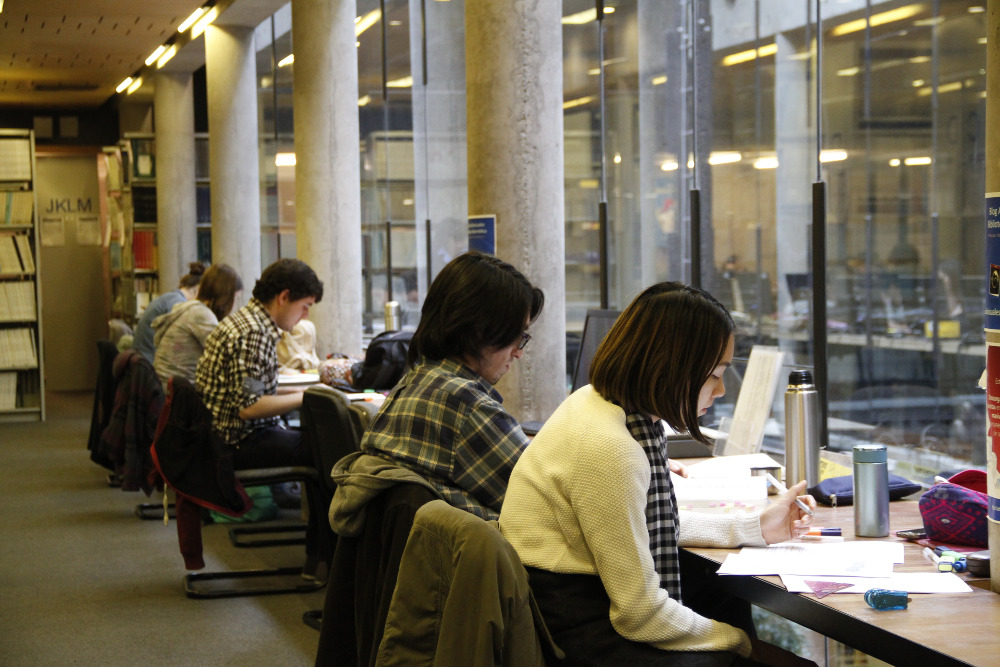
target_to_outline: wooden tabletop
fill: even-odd
[[[778,577],[718,576],[719,587],[770,611],[893,665],[1000,665],[1000,595],[990,591],[990,580],[960,574],[973,588],[973,593],[953,594],[909,594],[910,601],[907,610],[877,611],[869,607],[860,594],[832,594],[819,599],[813,594],[788,594]],[[895,572],[932,572],[937,570],[924,556],[920,545],[895,537],[895,531],[922,527],[917,501],[897,501],[890,504],[891,520],[890,537],[880,539],[904,543],[905,563],[895,566]],[[823,527],[841,527],[846,540],[871,538],[854,538],[853,507],[818,508],[813,524]],[[701,565],[715,569],[733,549],[686,548],[682,558],[697,558]]]

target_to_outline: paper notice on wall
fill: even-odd
[[[82,216],[77,220],[76,239],[78,245],[89,245],[96,246],[101,244],[101,229],[99,216]]]
[[[61,247],[66,245],[65,222],[62,217],[42,217],[40,225],[41,242],[43,246],[54,247]]]

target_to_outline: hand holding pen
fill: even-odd
[[[780,494],[786,494],[788,490],[783,483],[778,480],[768,472],[766,476],[768,482],[776,488]],[[796,497],[795,502],[802,511],[811,516],[815,515],[811,508],[804,503],[800,498]]]
[[[768,544],[772,544],[789,540],[807,532],[813,517],[813,509],[815,505],[815,499],[808,495],[804,495],[806,484],[804,480],[796,484],[789,491],[769,474],[770,481],[783,493],[762,512],[760,519],[762,535]]]

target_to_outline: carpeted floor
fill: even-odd
[[[184,565],[178,550],[175,524],[140,520],[132,513],[136,503],[160,500],[107,487],[105,470],[90,461],[86,447],[92,403],[92,393],[50,393],[47,397],[47,423],[0,425],[0,663],[11,666],[86,665],[312,665],[319,634],[301,621],[303,612],[322,607],[326,588],[310,593],[207,600],[188,599],[183,592]],[[300,565],[305,560],[302,546],[236,550],[228,540],[228,526],[215,525],[204,528],[206,571]]]

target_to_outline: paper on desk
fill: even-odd
[[[718,574],[741,575],[790,575],[811,576],[869,577],[886,578],[892,574],[894,564],[903,562],[903,543],[883,542],[847,542],[816,544],[786,542],[761,548],[745,547],[738,553],[729,555],[718,570]]]
[[[821,576],[814,575],[806,577],[785,574],[781,575],[782,583],[789,592],[798,593],[809,593],[814,592],[805,580],[841,583],[853,583],[851,587],[834,591],[836,593],[863,593],[872,588],[880,588],[905,591],[909,593],[966,593],[972,590],[961,578],[952,573],[930,572],[908,573],[894,573],[886,578]]]
[[[672,473],[671,477],[678,506],[682,510],[709,512],[750,512],[763,509],[768,505],[766,479],[758,476],[751,476],[750,469],[755,466],[779,467],[777,463],[765,453],[712,458],[687,466],[688,477],[684,478]]]
[[[283,371],[278,373],[278,384],[281,386],[316,384],[320,382],[319,371]]]
[[[750,476],[750,469],[754,467],[781,467],[776,461],[765,453],[750,454],[716,457],[688,465],[687,469],[689,478],[745,477]]]

